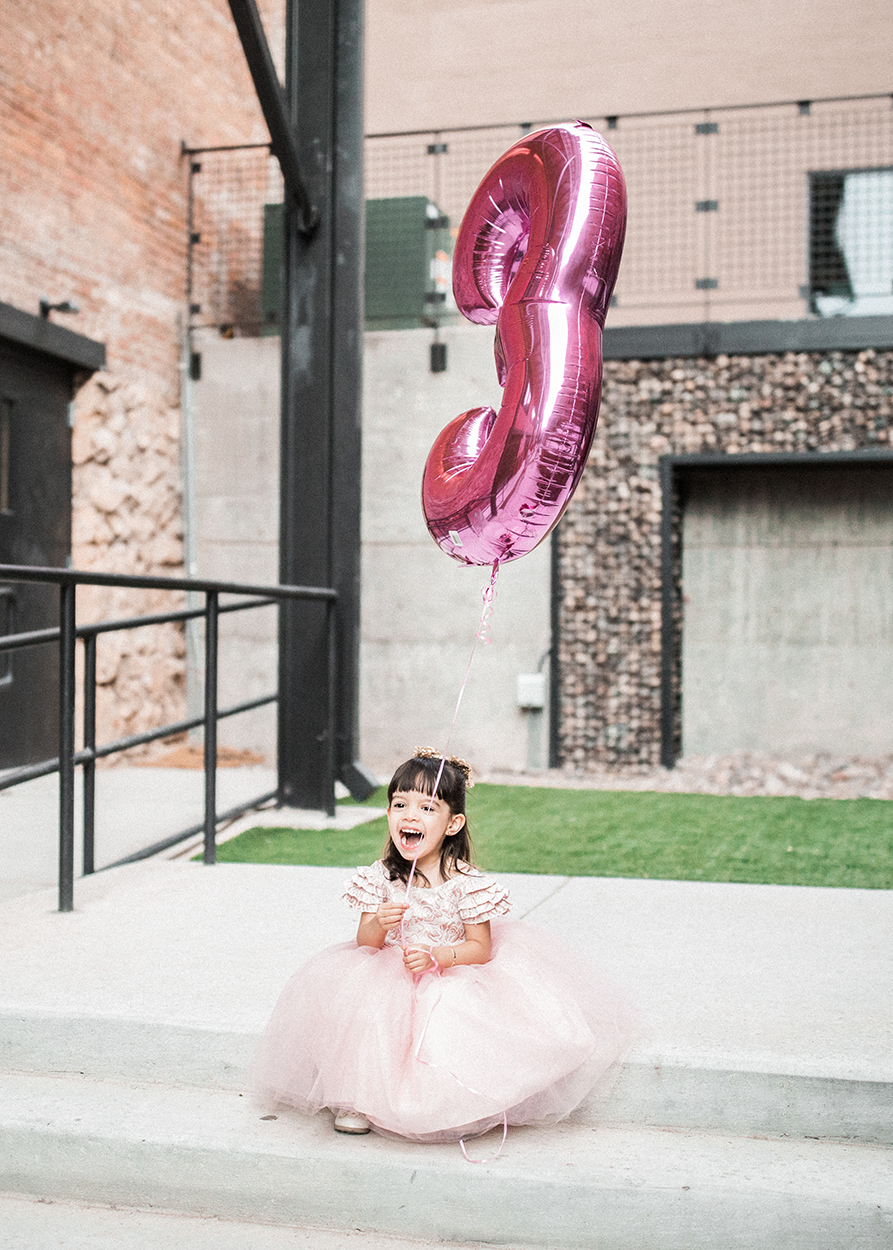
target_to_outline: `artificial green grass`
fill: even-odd
[[[805,800],[793,797],[742,797],[479,785],[468,795],[468,815],[479,866],[489,871],[843,887],[893,888],[893,803],[880,800]],[[356,867],[379,858],[386,834],[386,819],[380,818],[349,831],[303,831],[290,828],[254,828],[217,847],[219,861]],[[369,801],[373,805],[387,805],[382,789]]]

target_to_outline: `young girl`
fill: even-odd
[[[378,1132],[422,1142],[455,1141],[502,1124],[554,1123],[573,1110],[626,1049],[631,1034],[628,1012],[612,991],[593,985],[581,971],[578,958],[532,925],[501,919],[510,909],[507,891],[474,867],[465,811],[465,789],[472,784],[470,766],[451,756],[434,791],[442,759],[438,752],[422,749],[396,770],[388,790],[388,838],[381,861],[360,869],[348,884],[343,898],[362,913],[355,942],[331,947],[311,958],[288,982],[272,1015],[253,1067],[254,1086],[264,1100],[313,1113],[326,1106],[335,1112],[335,1128],[343,1132]],[[408,902],[407,885],[414,862]]]

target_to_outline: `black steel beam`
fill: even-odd
[[[287,203],[284,214],[284,290],[282,362],[280,577],[286,583],[299,573],[337,590],[335,690],[330,692],[326,605],[293,602],[282,606],[280,644],[279,798],[286,805],[327,810],[333,801],[333,767],[359,798],[366,792],[361,771],[355,764],[357,733],[360,547],[360,390],[362,341],[363,201],[362,174],[362,0],[288,0],[286,98],[296,128],[299,157],[311,198],[320,210],[320,222],[312,236],[301,236],[295,211]],[[329,741],[333,714],[336,741]]]
[[[284,90],[277,75],[255,0],[229,0],[229,4],[270,136],[272,150],[280,164],[288,197],[292,200],[295,213],[296,228],[302,233],[311,233],[317,223],[318,215],[310,200],[301,169],[297,144]]]
[[[841,350],[888,349],[893,346],[893,316],[865,316],[722,323],[681,323],[661,325],[610,327],[604,332],[603,351],[605,360],[685,358],[714,357],[718,355],[744,355]]]
[[[676,623],[675,619],[676,599],[674,544],[674,517],[676,502],[676,481],[674,459],[670,454],[659,459],[659,472],[661,491],[661,749],[660,763],[666,768],[673,768],[678,756],[676,728]]]

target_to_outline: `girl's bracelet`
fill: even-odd
[[[439,975],[443,970],[439,962],[434,953],[435,947],[432,945],[426,948],[424,947],[413,947],[408,949],[424,951],[429,955],[432,965],[426,972],[431,972],[436,971]],[[447,966],[451,968],[456,964],[457,956],[455,947],[449,946],[452,956],[451,964]]]

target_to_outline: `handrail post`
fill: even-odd
[[[326,792],[327,814],[331,817],[335,817],[336,742],[336,693],[337,671],[337,630],[336,601],[328,600],[326,604],[328,679],[328,716],[326,762],[328,773],[326,780]]]
[[[274,703],[282,714],[284,685],[272,693],[219,709],[218,702],[219,660],[219,616],[278,602],[281,614],[288,603],[310,603],[318,608],[314,634],[316,710],[317,717],[312,753],[316,761],[315,783],[325,789],[327,811],[335,813],[334,785],[339,765],[337,701],[332,697],[340,676],[341,621],[337,591],[331,587],[284,585],[270,587],[213,581],[111,574],[0,563],[0,576],[15,582],[50,583],[59,589],[59,623],[51,627],[14,634],[0,639],[0,655],[23,648],[58,645],[59,664],[58,755],[12,769],[0,778],[0,792],[32,779],[59,773],[58,872],[59,911],[73,911],[75,820],[75,769],[84,766],[83,815],[83,875],[97,871],[95,861],[96,761],[149,742],[203,726],[205,735],[204,810],[201,822],[103,867],[114,867],[152,856],[202,832],[205,863],[216,862],[216,824],[285,794],[281,788],[245,801],[218,817],[216,779],[218,720]],[[188,619],[196,615],[205,619],[205,683],[202,714],[97,745],[97,651],[99,634]],[[205,595],[204,607],[77,625],[76,600],[78,585],[193,591]],[[76,749],[77,640],[84,640],[84,708],[81,722],[83,750]],[[219,604],[221,594],[251,596],[250,601]],[[305,694],[298,702],[298,715],[308,701]]]
[[[206,595],[205,626],[205,680],[204,703],[204,778],[205,782],[204,817],[204,847],[203,862],[208,865],[216,863],[216,777],[217,755],[217,686],[218,664],[218,621],[219,599],[217,592],[208,591]]]
[[[59,759],[59,874],[58,887],[60,912],[71,912],[73,908],[74,814],[75,697],[76,587],[74,582],[65,580],[60,586]]]
[[[94,751],[96,744],[96,660],[97,634],[91,633],[84,637],[84,713],[83,726],[84,748],[88,751]],[[95,758],[88,758],[83,765],[83,875],[92,875],[95,870],[95,783],[96,763]]]

